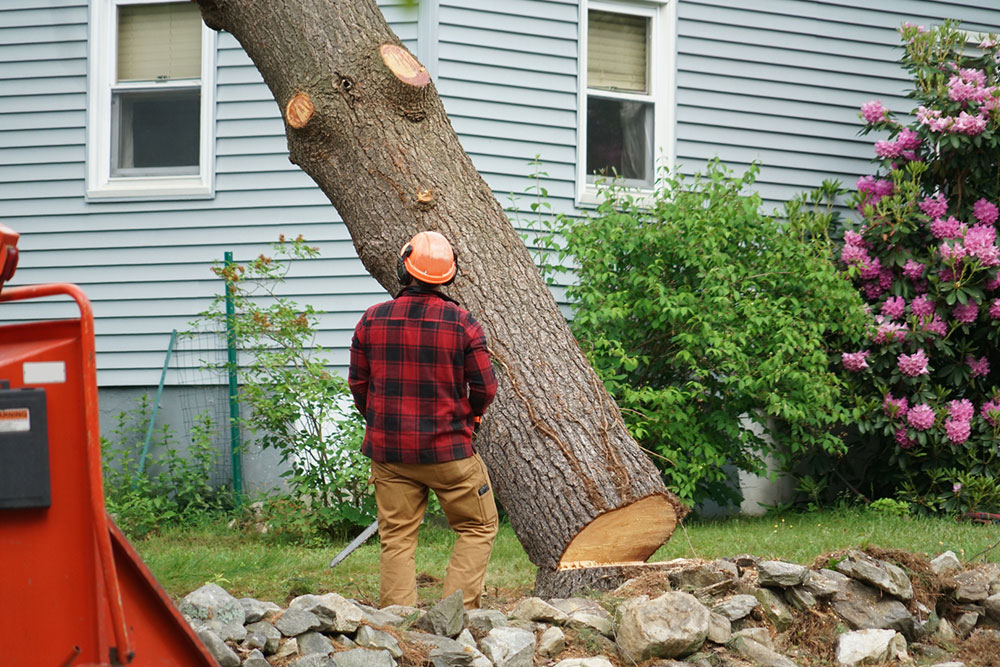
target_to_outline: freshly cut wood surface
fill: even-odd
[[[571,569],[580,564],[599,564],[645,561],[663,544],[669,539],[676,525],[677,515],[675,507],[665,495],[658,494],[645,497],[629,505],[600,515],[583,528],[572,540],[561,558],[557,569]]]

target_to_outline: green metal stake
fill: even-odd
[[[136,477],[133,481],[133,486],[137,483],[144,470],[145,463],[151,442],[156,416],[162,395],[165,382],[165,378],[178,330],[174,329],[171,333],[170,339],[166,353],[156,396],[153,404],[143,448],[138,465],[138,471]]]
[[[230,437],[233,484],[236,506],[242,505],[242,477],[240,453],[241,449],[241,440],[239,414],[236,338],[235,331],[235,308],[233,300],[234,284],[226,278],[226,309],[228,364],[229,397],[230,419]],[[230,269],[233,265],[233,252],[225,252],[224,257],[226,269]]]

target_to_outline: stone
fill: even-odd
[[[240,663],[239,657],[225,642],[222,638],[210,629],[205,628],[196,633],[199,638],[211,655],[214,657],[221,667],[239,667]]]
[[[569,619],[568,614],[541,599],[537,597],[529,597],[521,600],[516,604],[510,615],[512,618],[517,619],[552,624],[563,624]]]
[[[954,629],[957,635],[961,637],[964,637],[970,633],[975,627],[979,619],[979,614],[976,612],[965,612],[958,616],[954,624]]]
[[[435,647],[428,654],[428,660],[433,667],[474,667],[473,654],[470,648],[463,645],[455,646]]]
[[[333,637],[333,641],[340,646],[346,648],[354,648],[358,647],[357,643],[350,637],[344,634],[339,634]]]
[[[714,563],[703,563],[670,572],[668,578],[672,587],[680,591],[691,591],[713,586],[725,582],[733,583],[736,578],[728,569]]]
[[[597,601],[581,598],[570,598],[566,599],[554,599],[549,601],[551,605],[564,612],[568,615],[567,626],[573,628],[587,628],[592,629],[607,637],[611,637],[613,624],[611,616]]]
[[[402,657],[403,652],[397,640],[393,635],[386,631],[377,629],[367,625],[361,625],[358,630],[355,639],[357,645],[365,648],[386,650],[396,659]]]
[[[319,629],[322,625],[320,619],[314,613],[300,609],[290,607],[275,620],[274,627],[280,631],[285,637],[294,637],[310,631]]]
[[[752,595],[743,594],[730,597],[720,602],[711,609],[724,616],[731,621],[735,621],[743,618],[749,615],[753,609],[760,604],[757,598]]]
[[[435,604],[428,612],[414,623],[415,628],[435,634],[453,638],[459,634],[464,626],[465,613],[462,592],[459,590]]]
[[[969,570],[955,575],[954,582],[956,586],[951,594],[958,603],[979,602],[986,600],[989,594],[992,577],[980,570]]]
[[[194,621],[193,627],[209,629],[224,641],[228,640],[243,641],[247,635],[244,627],[245,617],[243,607],[238,600],[217,584],[207,584],[186,595],[178,605],[180,612]]]
[[[619,648],[626,659],[638,662],[653,657],[673,658],[686,656],[700,648],[708,634],[711,613],[691,595],[683,592],[668,592],[650,601],[644,597],[630,599],[619,607],[615,629]]]
[[[388,651],[358,648],[335,653],[334,660],[330,663],[335,667],[396,667],[396,662]]]
[[[769,648],[773,648],[772,638],[767,628],[759,627],[752,627],[739,630],[732,634],[735,637],[744,637],[752,640]]]
[[[533,667],[534,663],[533,657],[536,645],[535,635],[528,631],[511,627],[498,627],[493,629],[480,642],[481,650],[493,663],[497,667]]]
[[[292,638],[280,644],[278,651],[274,654],[275,658],[286,658],[298,653],[298,646],[296,638]]]
[[[308,655],[316,653],[325,655],[333,652],[334,647],[331,641],[325,636],[319,632],[311,631],[302,634],[296,637],[297,642],[300,655]]]
[[[246,659],[242,662],[242,667],[271,667],[262,652],[254,648],[248,655]]]
[[[476,642],[469,629],[465,628],[456,639],[457,642],[469,649],[473,657],[472,662],[472,667],[493,667],[492,662],[483,654],[479,650]]]
[[[852,580],[848,584],[842,594],[842,598],[832,600],[831,607],[835,613],[848,623],[854,630],[869,629],[890,629],[898,631],[909,637],[914,637],[916,624],[915,620],[903,603],[893,598],[884,596],[877,590],[861,582]]]
[[[727,617],[711,611],[709,619],[709,628],[706,639],[716,644],[724,645],[729,642],[732,636],[732,629],[730,620]]]
[[[483,634],[487,634],[491,630],[496,627],[503,627],[508,625],[508,621],[505,615],[497,610],[489,609],[474,609],[466,612],[467,621],[466,619],[467,626],[476,630]]]
[[[401,625],[411,625],[421,618],[426,612],[420,608],[402,605],[390,605],[382,608],[380,611],[388,613],[403,619]]]
[[[544,631],[538,639],[536,651],[541,656],[550,658],[554,657],[563,651],[566,645],[566,640],[564,632],[559,628],[553,626]]]
[[[796,564],[772,560],[770,561],[762,561],[757,564],[759,586],[766,587],[788,588],[802,585],[805,581],[809,572],[808,568]]]
[[[908,645],[908,650],[915,655],[928,660],[935,660],[946,655],[948,653],[937,645],[914,642]]]
[[[950,622],[946,619],[940,619],[936,629],[928,635],[928,639],[935,642],[953,642],[956,638],[956,633],[954,628]]]
[[[988,617],[994,620],[1000,621],[1000,594],[995,594],[990,596],[983,602],[983,606]]]
[[[778,653],[772,649],[749,638],[744,636],[735,636],[730,645],[733,648],[741,655],[749,659],[755,664],[767,665],[769,667],[796,667],[795,663],[789,658]]]
[[[953,552],[949,550],[944,552],[931,560],[929,564],[933,573],[940,576],[946,576],[961,571],[962,567],[961,562]]]
[[[281,612],[281,607],[272,602],[266,601],[260,601],[253,598],[242,598],[238,600],[244,611],[244,623],[249,624],[264,620],[274,616]]]
[[[801,611],[814,607],[818,604],[816,597],[803,587],[795,587],[784,590],[785,597],[788,603],[794,608]]]
[[[838,594],[847,583],[849,577],[833,570],[823,568],[817,571],[810,571],[803,586],[805,590],[812,594],[817,598],[824,599],[833,597]]]
[[[364,621],[369,624],[378,627],[383,627],[387,626],[398,627],[405,621],[403,617],[387,611],[378,609],[365,605],[358,604],[357,606],[361,609]]]
[[[302,657],[289,664],[293,667],[335,667],[338,665],[331,656],[318,653],[314,653]]]
[[[257,647],[262,649],[265,655],[271,655],[277,652],[282,635],[280,631],[272,624],[266,621],[257,621],[246,626],[248,633],[248,639],[250,634],[262,636],[265,639],[263,645]]]
[[[290,602],[288,610],[299,610],[311,613],[320,621],[319,629],[324,632],[343,633],[352,633],[356,631],[361,623],[364,613],[360,607],[339,595],[335,593],[328,593],[320,596],[314,595],[305,595],[297,597]]]
[[[875,559],[860,551],[852,550],[840,561],[836,565],[836,570],[852,578],[871,585],[905,602],[913,599],[913,590],[911,581],[902,569],[895,565],[887,562]]]
[[[765,617],[780,631],[784,631],[794,622],[794,618],[788,607],[777,593],[771,589],[765,588],[760,588],[754,593],[760,604]]]
[[[247,650],[259,650],[265,648],[267,641],[267,637],[261,633],[248,632],[247,636],[242,643],[242,647]]]
[[[866,661],[878,663],[888,662],[905,661],[909,660],[906,650],[906,641],[903,636],[894,630],[882,629],[864,629],[843,633],[838,637],[836,647],[836,658],[837,664],[847,667],[853,667]]]
[[[556,663],[554,667],[614,667],[610,660],[604,656],[594,656],[594,657],[566,659]]]

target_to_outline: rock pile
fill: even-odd
[[[991,564],[965,570],[950,551],[927,563],[907,554],[871,550],[842,553],[813,568],[747,556],[710,562],[685,559],[650,566],[650,575],[631,580],[598,599],[583,597],[559,599],[524,598],[505,613],[495,609],[463,610],[460,592],[426,610],[396,606],[379,610],[333,593],[298,596],[285,607],[248,598],[238,599],[211,583],[184,597],[179,608],[222,667],[384,667],[427,665],[438,667],[608,667],[638,664],[665,667],[728,665],[764,665],[768,666],[898,664],[977,667],[1000,662],[1000,565]],[[979,645],[978,657],[972,657],[963,645]]]

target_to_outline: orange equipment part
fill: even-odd
[[[18,257],[17,242],[19,237],[18,233],[5,226],[0,223],[0,289],[2,289],[4,283],[12,277],[16,269],[18,261]]]
[[[217,664],[121,533],[106,514],[103,495],[93,322],[90,302],[78,287],[66,283],[9,288],[0,293],[0,323],[14,307],[10,302],[54,296],[70,296],[80,308],[80,319],[71,319],[0,324],[0,377],[14,389],[29,387],[45,389],[49,453],[48,472],[51,494],[49,507],[0,509],[0,589],[9,613],[4,625],[10,636],[18,638],[4,649],[4,666],[71,665],[75,667],[115,666],[120,664],[213,666]]]

